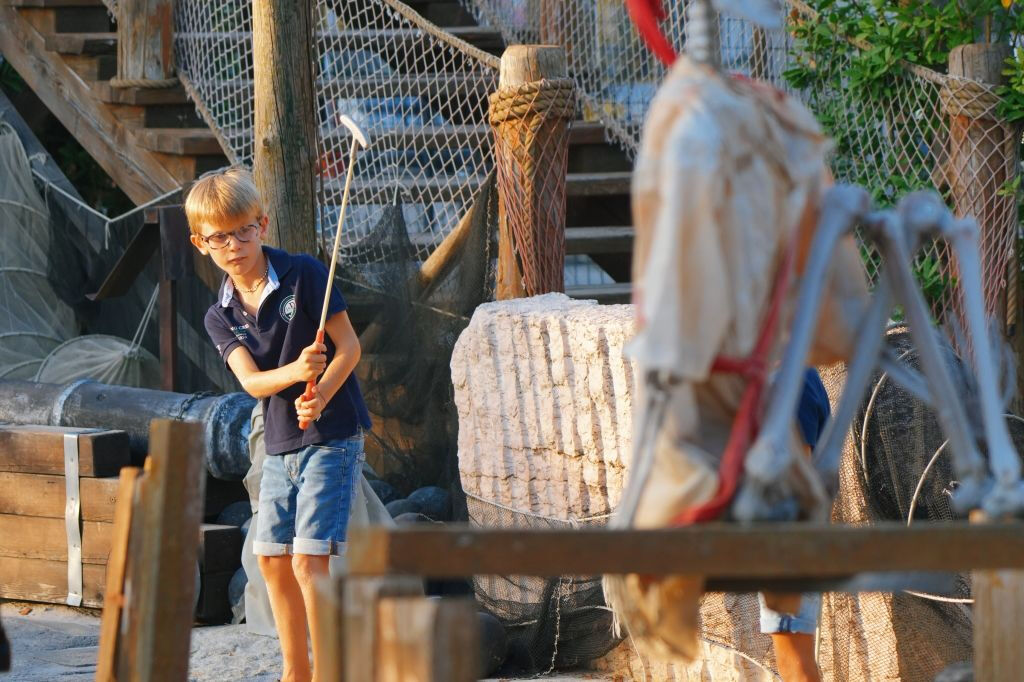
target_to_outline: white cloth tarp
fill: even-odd
[[[677,61],[651,104],[633,177],[632,197],[636,236],[634,259],[637,334],[629,347],[642,378],[652,371],[668,373],[678,381],[669,389],[668,406],[653,442],[652,469],[634,512],[633,526],[643,528],[664,527],[682,510],[710,500],[718,487],[717,467],[746,383],[739,375],[710,373],[716,356],[746,357],[754,348],[780,262],[792,243],[798,244],[797,274],[816,221],[816,211],[827,176],[825,156],[830,144],[813,117],[799,102],[762,84],[725,77],[684,57]],[[643,651],[660,658],[691,659],[699,654],[697,606],[703,583],[699,575],[650,580],[627,576],[606,578],[606,597]],[[823,319],[811,362],[845,358],[868,293],[852,240],[843,246],[841,273],[832,275],[826,306],[835,310]],[[644,444],[639,432],[647,422],[647,400],[641,389],[634,424],[634,462]],[[785,339],[780,334],[768,359],[776,359]],[[619,514],[612,524],[622,524],[627,512]],[[782,319],[791,313],[791,295]],[[793,448],[800,448],[794,429]]]

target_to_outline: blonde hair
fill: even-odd
[[[251,174],[243,168],[233,167],[224,170],[213,171],[203,174],[189,190],[183,207],[192,233],[201,234],[201,225],[206,224],[216,224],[242,216],[254,210],[263,215],[263,205]]]

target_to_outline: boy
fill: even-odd
[[[336,287],[332,289],[324,344],[314,343],[327,283],[327,268],[310,256],[291,254],[261,245],[269,225],[250,173],[234,168],[202,176],[191,188],[184,204],[194,246],[225,273],[218,300],[206,313],[205,326],[213,343],[246,392],[263,401],[267,457],[263,466],[254,550],[266,582],[283,655],[283,682],[307,682],[321,669],[322,654],[317,645],[317,605],[314,593],[315,577],[327,573],[329,554],[344,554],[347,524],[363,458],[363,431],[370,428],[370,420],[353,370],[361,355],[358,340],[347,315],[345,302]],[[302,397],[307,381],[318,381],[312,400]],[[311,672],[307,646],[307,624],[313,641],[313,666]],[[307,428],[300,428],[299,419],[308,420]]]

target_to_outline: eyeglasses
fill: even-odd
[[[228,245],[230,238],[235,238],[238,242],[245,243],[251,241],[258,231],[259,223],[252,223],[240,227],[232,231],[220,232],[200,237],[210,249],[221,249]]]

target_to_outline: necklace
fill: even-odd
[[[264,281],[267,277],[269,272],[269,259],[267,265],[263,274],[256,282],[252,287],[247,289],[240,287],[232,278],[232,282],[237,289],[246,293],[254,293]]]

